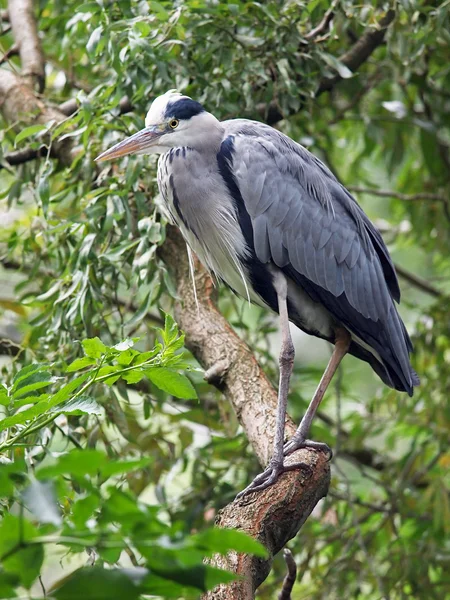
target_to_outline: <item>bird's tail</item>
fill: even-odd
[[[420,381],[418,376],[410,364],[409,355],[413,351],[413,346],[405,327],[394,306],[392,306],[388,320],[383,329],[380,336],[382,342],[373,347],[374,353],[353,341],[348,351],[353,355],[369,363],[377,374],[387,386],[400,391],[406,391],[411,397],[413,393],[413,388],[419,385]]]

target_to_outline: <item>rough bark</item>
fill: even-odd
[[[262,466],[266,465],[272,453],[277,395],[275,390],[258,364],[251,350],[239,337],[214,305],[214,287],[210,277],[197,260],[195,266],[195,282],[198,301],[197,305],[189,269],[185,243],[177,229],[168,226],[167,239],[159,253],[177,283],[178,300],[176,306],[176,319],[186,335],[186,344],[205,369],[214,375],[215,383],[231,403],[252,447]],[[273,556],[296,534],[319,500],[326,495],[329,483],[329,465],[324,454],[309,450],[301,450],[290,456],[287,462],[302,462],[309,466],[304,470],[296,470],[283,475],[274,486],[264,491],[232,502],[219,513],[216,523],[221,527],[236,528],[246,532],[263,543],[268,552],[268,560],[261,560],[251,556],[234,553],[216,557],[213,562],[217,566],[229,569],[243,576],[242,580],[226,586],[220,586],[204,596],[205,600],[241,600],[253,598],[254,591],[268,575]],[[296,426],[289,417],[286,424],[286,436],[293,435]]]
[[[32,0],[9,0],[8,5],[8,15],[15,41],[17,45],[21,60],[22,70],[22,76],[25,82],[33,89],[42,92],[45,86],[45,66],[44,59],[38,35],[34,13],[34,5]]]
[[[10,123],[19,123],[22,125],[28,125],[36,123],[42,124],[46,124],[52,121],[58,123],[66,119],[65,115],[57,109],[49,106],[38,97],[35,94],[26,82],[19,76],[5,69],[0,69],[0,109],[6,121]],[[51,148],[51,154],[56,157],[65,165],[69,165],[73,159],[72,149],[73,147],[73,142],[69,137],[62,141],[53,141]],[[14,155],[11,164],[17,164],[26,160],[14,160]],[[31,159],[40,155],[36,150],[36,154],[31,153]],[[30,159],[28,152],[25,157]]]

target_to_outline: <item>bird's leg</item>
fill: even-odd
[[[276,416],[276,425],[273,455],[266,469],[252,481],[250,485],[237,495],[237,499],[249,493],[265,489],[274,483],[282,472],[308,466],[301,463],[284,466],[284,443],[285,425],[290,377],[293,369],[295,351],[290,332],[287,304],[287,284],[284,276],[278,274],[274,279],[274,286],[277,292],[279,313],[280,317],[282,340],[281,349],[279,357],[279,367],[280,371],[279,378],[278,400]]]
[[[331,357],[317,389],[299,426],[295,434],[284,446],[284,456],[287,456],[300,448],[307,447],[328,451],[331,456],[331,451],[327,445],[319,442],[315,442],[307,439],[311,424],[321,401],[331,381],[334,374],[343,358],[348,351],[351,340],[350,334],[343,327],[335,330],[335,346]]]

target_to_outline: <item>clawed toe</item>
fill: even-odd
[[[326,444],[322,442],[318,442],[311,440],[306,439],[304,440],[298,439],[297,441],[294,437],[286,443],[283,450],[283,454],[285,457],[302,448],[309,448],[317,450],[324,452],[329,455],[327,460],[331,460],[333,453],[330,447]]]
[[[269,465],[264,472],[257,476],[244,490],[237,494],[236,499],[240,499],[251,493],[262,491],[273,485],[278,479],[281,474],[291,471],[301,469],[311,473],[311,468],[305,463],[300,462],[286,465],[279,463],[274,463]]]

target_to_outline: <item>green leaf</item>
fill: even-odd
[[[102,414],[102,409],[101,407],[94,398],[87,396],[81,396],[76,398],[70,399],[63,403],[53,408],[48,412],[53,413],[61,413],[74,415],[91,414]]]
[[[36,475],[40,480],[47,479],[63,474],[68,474],[77,476],[92,475],[96,474],[109,463],[109,459],[105,454],[98,450],[89,449],[83,450],[79,449],[75,449],[68,453],[58,457],[55,464],[38,468]]]
[[[26,138],[31,137],[39,133],[48,129],[48,125],[39,124],[35,124],[25,128],[20,131],[16,136],[14,143],[15,146]]]
[[[91,366],[96,364],[96,360],[95,359],[88,356],[87,356],[80,358],[76,359],[66,368],[66,372],[75,372],[83,369],[88,366]]]
[[[37,534],[36,528],[27,520],[21,517],[6,513],[0,523],[0,560],[4,571],[18,576],[23,586],[29,589],[39,574],[41,569],[44,557],[44,552],[41,544],[27,545],[27,542],[32,541]]]
[[[93,338],[82,340],[82,345],[86,356],[92,358],[99,358],[106,353],[107,353],[108,349],[98,337]]]
[[[353,75],[352,71],[343,63],[334,56],[330,54],[326,53],[322,53],[321,56],[330,67],[337,71],[341,78],[346,79],[351,78]]]
[[[55,394],[48,400],[48,407],[49,409],[67,400],[73,392],[85,382],[89,378],[90,373],[84,373],[78,377],[68,383],[64,386]]]
[[[20,579],[17,575],[10,573],[0,571],[0,598],[16,598],[17,596],[16,590],[20,583]]]
[[[242,553],[252,554],[259,557],[266,558],[268,555],[266,548],[261,543],[245,533],[234,529],[226,529],[214,527],[193,536],[192,541],[197,545],[214,553],[226,554],[230,549]]]
[[[50,366],[45,363],[40,364],[38,363],[34,363],[22,368],[21,370],[17,372],[13,379],[13,389],[17,389],[20,382],[29,377],[33,374],[37,372],[43,372],[41,371],[49,370]]]
[[[36,475],[40,480],[53,478],[59,475],[66,474],[78,476],[93,475],[100,473],[105,477],[128,472],[145,467],[154,459],[150,457],[134,460],[116,460],[112,461],[108,456],[99,450],[87,449],[83,450],[79,449],[74,449],[68,453],[58,457],[54,465],[48,465],[38,468]]]
[[[197,397],[196,391],[187,377],[172,370],[164,367],[153,367],[155,368],[146,369],[145,372],[146,377],[160,389],[176,397],[184,399],[196,399]]]
[[[22,398],[34,391],[41,389],[50,385],[54,380],[48,372],[44,371],[37,371],[19,381],[12,389],[12,396],[14,400]]]
[[[1,384],[0,385],[0,405],[7,406],[9,405],[10,401],[10,399],[6,387]]]
[[[53,483],[51,482],[42,482],[35,480],[23,491],[22,496],[25,506],[33,513],[40,523],[50,523],[57,526],[62,525],[62,519],[59,508],[57,504]]]
[[[138,600],[140,593],[139,586],[135,584],[131,578],[123,570],[115,569],[104,569],[100,567],[86,567],[77,570],[63,581],[59,586],[52,590],[51,596],[58,600],[105,600],[110,600],[114,598],[119,598],[129,600]]]

